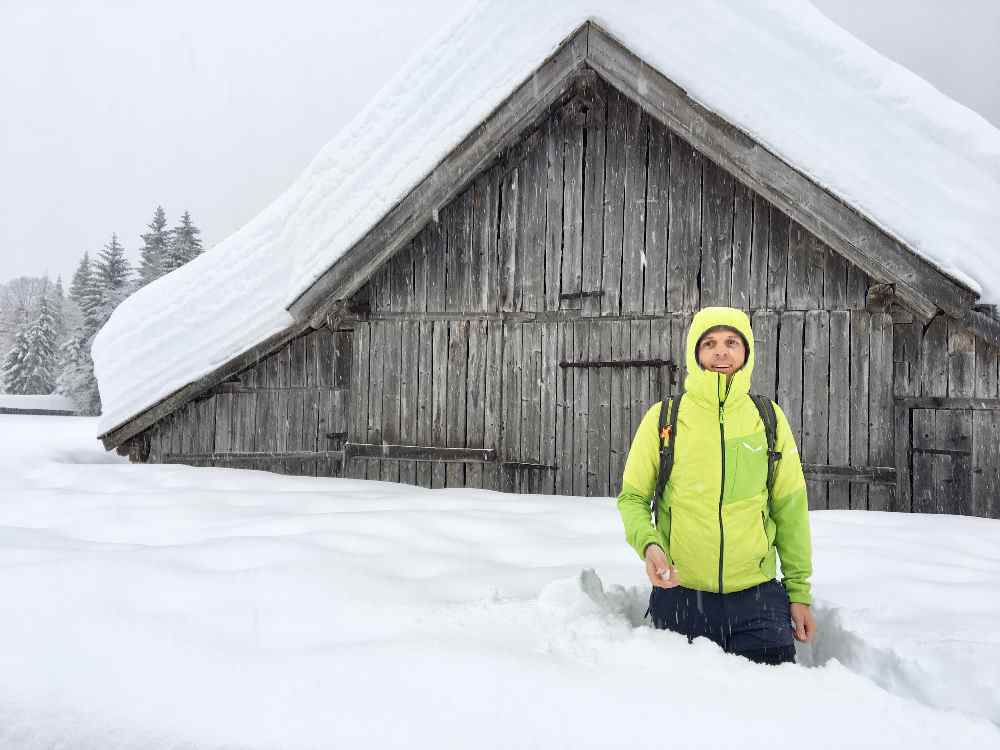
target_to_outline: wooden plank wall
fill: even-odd
[[[557,470],[503,466],[491,474],[482,466],[435,468],[416,466],[412,480],[427,487],[463,483],[516,491],[590,495],[616,494],[633,431],[643,413],[667,391],[664,375],[648,368],[558,368],[566,360],[673,358],[679,365],[677,389],[683,381],[684,339],[692,313],[706,304],[732,305],[751,314],[758,345],[754,389],[775,398],[787,415],[805,462],[841,466],[892,466],[892,322],[888,315],[865,310],[869,278],[620,94],[597,81],[592,95],[572,100],[478,178],[357,294],[369,307],[366,339],[381,347],[387,328],[407,320],[422,330],[408,359],[388,345],[355,370],[374,366],[415,372],[417,409],[424,403],[438,429],[418,430],[418,443],[454,447],[496,447],[505,461],[558,466]],[[810,501],[814,508],[881,508],[890,506],[889,488],[844,481],[809,481]],[[385,402],[385,382],[376,377],[359,381],[359,403]],[[368,442],[381,436],[379,417],[350,439]],[[493,353],[481,377],[478,364],[483,349]],[[448,429],[457,411],[463,413],[467,426]],[[456,356],[466,347],[474,375]],[[480,403],[500,399],[490,414]]]
[[[481,174],[364,286],[354,298],[353,344],[340,351],[318,332],[292,343],[242,374],[244,389],[187,406],[150,431],[152,455],[339,449],[342,440],[322,444],[328,432],[347,432],[350,442],[495,449],[501,463],[441,463],[355,458],[344,469],[345,475],[435,487],[471,486],[522,492],[603,496],[617,494],[631,436],[647,408],[671,392],[667,368],[560,367],[562,361],[673,359],[679,366],[674,392],[683,384],[685,335],[693,312],[706,305],[731,305],[750,313],[757,344],[753,389],[776,399],[788,418],[804,463],[841,467],[908,466],[909,440],[893,439],[911,420],[893,405],[898,398],[929,395],[997,398],[997,357],[941,317],[925,327],[902,313],[866,309],[870,278],[617,92],[595,79],[590,90],[565,104]],[[1000,481],[996,414],[976,413],[957,421],[941,416],[952,440],[970,432],[973,512],[994,514]],[[901,509],[891,485],[809,479],[810,507],[838,509]],[[255,460],[254,468],[323,475],[340,471],[330,459]]]
[[[295,339],[279,350],[262,359],[206,398],[189,403],[147,431],[150,448],[148,462],[171,460],[193,465],[246,468],[309,476],[340,476],[340,461],[319,453],[340,448],[345,438],[330,435],[346,435],[350,403],[352,336],[349,331],[333,332],[322,328]],[[274,454],[290,453],[317,453],[316,457],[281,457]]]
[[[909,451],[910,446],[897,457],[897,464],[914,473],[904,481],[912,482],[912,494],[903,498],[899,510],[958,513],[995,518],[1000,517],[1000,409],[916,408],[897,412],[896,434],[908,437],[916,454]],[[940,398],[995,400],[1000,399],[998,371],[1000,354],[941,314],[928,324],[903,320],[895,322],[893,358],[895,371],[895,398],[935,397]],[[949,451],[953,453],[926,453],[922,451]]]

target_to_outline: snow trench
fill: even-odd
[[[809,668],[823,667],[834,661],[890,693],[940,710],[955,711],[986,719],[1000,727],[1000,699],[986,691],[977,690],[968,684],[965,674],[959,670],[933,669],[888,647],[876,645],[846,625],[840,608],[818,601],[813,607],[818,631],[812,643],[796,643],[797,664]],[[579,589],[599,608],[610,615],[621,618],[634,628],[652,627],[645,615],[650,591],[639,587],[625,588],[619,585],[611,585],[605,590],[603,583],[595,571],[588,569],[580,572]]]

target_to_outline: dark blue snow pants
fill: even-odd
[[[738,654],[759,663],[776,664],[796,661],[789,600],[783,585],[775,579],[739,592],[719,594],[678,587],[668,589],[653,587],[648,612],[656,629],[666,629],[686,635],[690,643],[695,637],[706,637],[721,646],[726,652]]]

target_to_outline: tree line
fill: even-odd
[[[94,257],[85,251],[70,283],[68,295],[64,293],[61,277],[54,284],[47,279],[21,278],[4,285],[0,299],[0,334],[6,333],[8,346],[0,374],[3,391],[12,394],[61,394],[70,397],[81,414],[100,414],[101,406],[90,350],[95,336],[121,302],[138,289],[185,264],[203,252],[200,231],[186,211],[175,227],[169,228],[164,209],[159,205],[141,238],[138,265],[132,266],[116,234]]]

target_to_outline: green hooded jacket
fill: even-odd
[[[659,503],[659,527],[653,527],[649,506],[659,467],[658,403],[646,412],[634,437],[625,467],[618,505],[628,542],[642,558],[649,544],[658,544],[676,568],[682,586],[704,591],[730,594],[776,578],[776,552],[780,557],[784,583],[791,602],[810,604],[811,547],[806,488],[799,456],[786,417],[776,404],[776,450],[783,455],[776,463],[770,507],[767,488],[767,444],[763,423],[749,393],[754,362],[754,339],[748,315],[728,307],[707,307],[695,314],[687,336],[685,394],[679,408],[673,469]],[[727,391],[726,375],[703,369],[697,361],[695,348],[702,334],[718,324],[740,330],[748,345],[746,364],[733,375]]]

